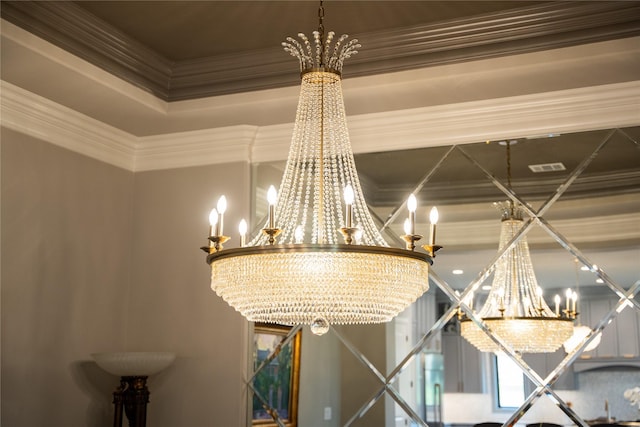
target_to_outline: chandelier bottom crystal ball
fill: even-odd
[[[344,35],[335,40],[333,31],[325,37],[320,13],[320,24],[311,41],[303,34],[298,34],[300,41],[289,37],[283,44],[286,51],[299,60],[302,82],[290,150],[279,191],[271,187],[267,195],[269,206],[268,217],[260,233],[245,245],[246,222],[241,230],[240,248],[223,249],[222,244],[229,239],[222,231],[222,215],[226,209],[226,198],[211,214],[210,246],[203,248],[208,254],[207,261],[211,266],[211,287],[217,294],[249,320],[285,324],[310,324],[314,333],[325,333],[331,324],[379,323],[389,321],[428,290],[428,272],[435,246],[425,246],[429,254],[413,250],[420,235],[403,236],[408,243],[407,248],[390,248],[376,227],[364,199],[355,166],[346,121],[341,84],[341,73],[344,60],[357,53],[358,43]],[[413,225],[415,220],[415,202],[410,217]]]

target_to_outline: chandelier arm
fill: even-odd
[[[447,151],[438,161],[420,180],[417,185],[413,188],[412,194],[418,193],[424,186],[440,168],[445,161],[453,151],[456,147],[455,145],[450,147]],[[392,211],[384,222],[380,230],[381,231],[385,230],[397,217],[400,213],[401,210],[405,208],[406,204],[406,199],[402,204],[398,206]]]

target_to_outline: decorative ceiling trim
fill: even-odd
[[[349,117],[349,127],[354,153],[389,151],[389,141],[393,141],[393,150],[460,144],[490,140],[530,137],[554,133],[564,133],[600,129],[633,126],[639,124],[638,107],[640,103],[640,81],[628,82],[502,98],[419,108],[407,110]]]
[[[640,188],[640,170],[627,170],[624,171],[585,175],[571,185],[571,190],[563,195],[563,200],[570,200],[583,198],[587,196],[609,196],[634,193]],[[463,199],[468,203],[490,203],[496,200],[496,187],[489,179],[464,182],[443,184],[436,182],[430,181],[428,190],[429,200],[436,205],[447,205]],[[360,175],[361,181],[366,181],[365,192],[366,198],[371,206],[382,207],[394,207],[402,204],[404,195],[411,193],[415,188],[415,183],[403,185],[379,185],[369,180],[363,179],[365,175]],[[517,188],[517,193],[527,200],[547,197],[555,191],[566,180],[564,176],[549,178],[540,178],[536,180],[513,180],[513,188]]]
[[[245,161],[251,161],[251,148],[256,138],[258,127],[254,126],[243,125],[225,128],[211,129],[139,138],[136,146],[134,172],[142,171],[197,166]]]
[[[1,13],[3,18],[54,44],[134,85],[144,89],[165,100],[169,91],[172,62],[101,20],[73,2],[19,2],[3,2]]]
[[[562,133],[639,125],[640,119],[637,114],[640,103],[640,81],[629,82],[575,89],[399,111],[352,116],[348,119],[353,148],[356,153],[396,150],[468,143],[507,138],[518,138],[553,133]],[[152,170],[241,161],[262,162],[286,159],[289,147],[292,124],[264,126],[241,126],[159,135],[139,138],[3,81],[0,87],[2,91],[1,105],[2,125],[105,162],[134,171]]]
[[[636,17],[640,15],[640,5],[636,2],[550,2],[544,4],[434,24],[408,27],[403,29],[357,35],[367,48],[351,62],[349,76],[362,76],[556,48],[640,35]],[[251,91],[299,84],[298,76],[291,73],[291,59],[277,47],[251,52],[219,56],[190,61],[172,62],[102,21],[72,2],[22,2],[4,1],[1,11],[3,18],[102,68],[166,101],[184,100],[245,91]]]
[[[11,44],[15,44],[36,56],[44,58],[67,69],[79,77],[89,79],[104,88],[160,114],[166,113],[169,104],[142,88],[136,87],[115,75],[41,38],[35,36],[24,29],[5,20],[1,20],[0,25],[2,39],[3,55],[7,49],[11,50]],[[46,75],[50,76],[51,70],[47,70]],[[8,61],[17,60],[11,57]],[[74,80],[75,84],[79,80]]]
[[[135,163],[136,140],[134,136],[98,121],[80,113],[1,80],[0,114],[2,118],[1,125],[5,127],[115,166],[132,171]]]
[[[554,219],[549,221],[555,229],[562,230],[563,235],[570,241],[576,244],[589,245],[599,243],[605,243],[620,242],[640,239],[640,228],[636,227],[640,219],[640,212],[599,216],[577,217],[566,219]],[[496,236],[500,221],[495,219],[489,220],[484,219],[464,222],[449,222],[438,225],[440,234],[447,236],[447,247],[452,250],[471,247],[489,247],[496,244]],[[531,233],[527,233],[528,244],[532,246],[538,246],[559,247],[556,241],[545,232],[537,228],[533,228]],[[402,225],[393,225],[397,232],[402,234]],[[586,234],[585,230],[590,230]],[[423,227],[427,227],[426,223]]]

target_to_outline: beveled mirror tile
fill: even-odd
[[[336,340],[341,348],[340,370],[354,371],[364,386],[356,396],[346,380],[340,390],[355,399],[345,405],[343,398],[340,414],[341,425],[382,425],[394,414],[420,426],[426,406],[406,391],[404,385],[421,381],[424,352],[442,347],[441,332],[455,327],[454,317],[459,306],[476,321],[480,321],[464,300],[473,289],[478,304],[483,298],[481,285],[489,283],[495,262],[507,251],[497,252],[499,219],[488,201],[514,200],[528,205],[528,217],[521,234],[515,236],[511,244],[526,236],[531,242],[531,256],[535,268],[545,270],[539,279],[550,292],[575,286],[575,263],[598,267],[578,274],[585,322],[594,329],[576,349],[567,354],[560,350],[545,357],[544,366],[527,356],[523,358],[505,348],[527,377],[531,394],[520,408],[514,410],[507,423],[526,422],[541,410],[558,412],[569,421],[581,426],[587,423],[568,404],[571,397],[562,387],[572,365],[583,353],[583,349],[600,334],[615,333],[617,323],[640,315],[640,277],[630,284],[627,265],[616,264],[616,249],[601,244],[621,242],[636,248],[640,248],[640,239],[624,227],[616,229],[640,202],[634,179],[640,172],[638,141],[640,127],[617,130],[602,130],[545,138],[523,139],[512,147],[512,192],[508,187],[504,165],[504,145],[480,143],[463,146],[358,155],[359,168],[371,177],[363,179],[365,191],[380,192],[371,208],[393,243],[399,242],[406,211],[405,198],[414,190],[419,196],[419,209],[427,210],[425,205],[439,204],[445,219],[438,226],[438,241],[448,246],[438,256],[431,273],[431,291],[390,325],[365,330],[336,329]],[[528,167],[532,158],[544,163],[563,163],[565,169],[536,176]],[[594,216],[604,218],[599,230],[580,229],[582,220],[592,220]],[[589,296],[608,294],[606,307],[590,303]],[[629,183],[603,180],[603,174],[631,177]],[[463,275],[453,275],[451,266],[460,260],[466,261]],[[588,203],[582,198],[599,185],[604,190]],[[433,307],[433,297],[439,314],[431,316],[420,304]],[[405,155],[404,169],[390,162]],[[467,221],[483,231],[476,238],[472,226],[464,228]],[[551,306],[553,295],[544,295]],[[499,346],[501,337],[491,337]],[[554,270],[546,269],[549,263],[554,263]],[[449,243],[463,241],[466,235],[467,244]],[[594,279],[602,279],[604,283],[596,284]],[[466,188],[464,182],[475,184]],[[620,162],[613,160],[622,155]]]

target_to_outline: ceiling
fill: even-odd
[[[137,143],[145,138],[243,125],[274,126],[291,122],[294,115],[299,79],[294,59],[284,53],[279,42],[302,31],[308,34],[318,26],[318,2],[307,1],[71,1],[64,2],[2,1],[2,18],[18,29],[3,25],[2,80],[120,130]],[[350,117],[400,114],[422,108],[447,110],[448,106],[517,96],[636,81],[640,72],[640,57],[627,54],[640,37],[640,1],[539,2],[519,1],[325,1],[325,28],[357,37],[363,47],[345,69],[345,99]],[[504,197],[487,176],[458,152],[451,155],[421,194],[421,203],[438,204],[444,211],[441,237],[450,242],[468,241],[467,246],[451,242],[437,262],[445,270],[463,263],[468,271],[480,271],[495,251],[498,224],[489,203]],[[639,119],[624,129],[572,187],[550,215],[559,221],[592,216],[613,221],[617,214],[639,215],[640,205]],[[586,132],[564,132],[555,138],[526,138],[519,134],[512,152],[514,189],[539,205],[608,134],[609,130],[590,129]],[[382,221],[402,207],[403,197],[415,188],[454,142],[447,140],[409,150],[396,150],[396,140],[359,150],[357,163],[368,199]],[[617,273],[616,279],[628,284],[640,276],[638,269],[640,226],[637,221],[628,234],[605,220],[597,230],[569,230],[573,233],[596,236],[580,246]],[[498,142],[512,134],[484,139],[463,139],[465,149],[499,180],[506,179],[504,149]],[[538,255],[547,277],[572,277],[572,260],[563,249],[550,251],[550,239],[533,236],[532,245],[546,250]],[[532,174],[527,165],[562,162],[567,170],[545,174]],[[453,283],[467,283],[472,277],[445,277]],[[360,142],[353,134],[358,122],[350,123],[354,145]],[[479,237],[476,232],[479,223],[489,231]],[[47,42],[24,37],[24,30]],[[413,129],[417,133],[429,133],[430,127]],[[596,196],[601,204],[583,203]],[[367,134],[367,145],[377,139]],[[152,143],[162,146],[161,137]]]
[[[310,33],[318,27],[318,3],[311,1],[81,1],[75,2],[3,1],[1,10],[3,18],[143,89],[166,101],[174,101],[298,84],[298,76],[292,72],[294,61],[283,52],[280,43],[288,36],[295,36],[300,32]],[[640,1],[543,2],[513,1],[328,1],[324,3],[326,29],[349,34],[359,39],[364,48],[350,62],[347,72],[349,77],[371,75],[565,47],[639,35]]]
[[[74,3],[171,61],[182,61],[248,51],[278,48],[286,36],[294,36],[300,32],[310,32],[318,27],[318,1],[188,1],[184,2],[166,1],[87,1]],[[324,1],[325,16],[324,23],[326,29],[357,36],[375,32],[463,18],[541,4],[546,2],[477,1],[345,1]]]

